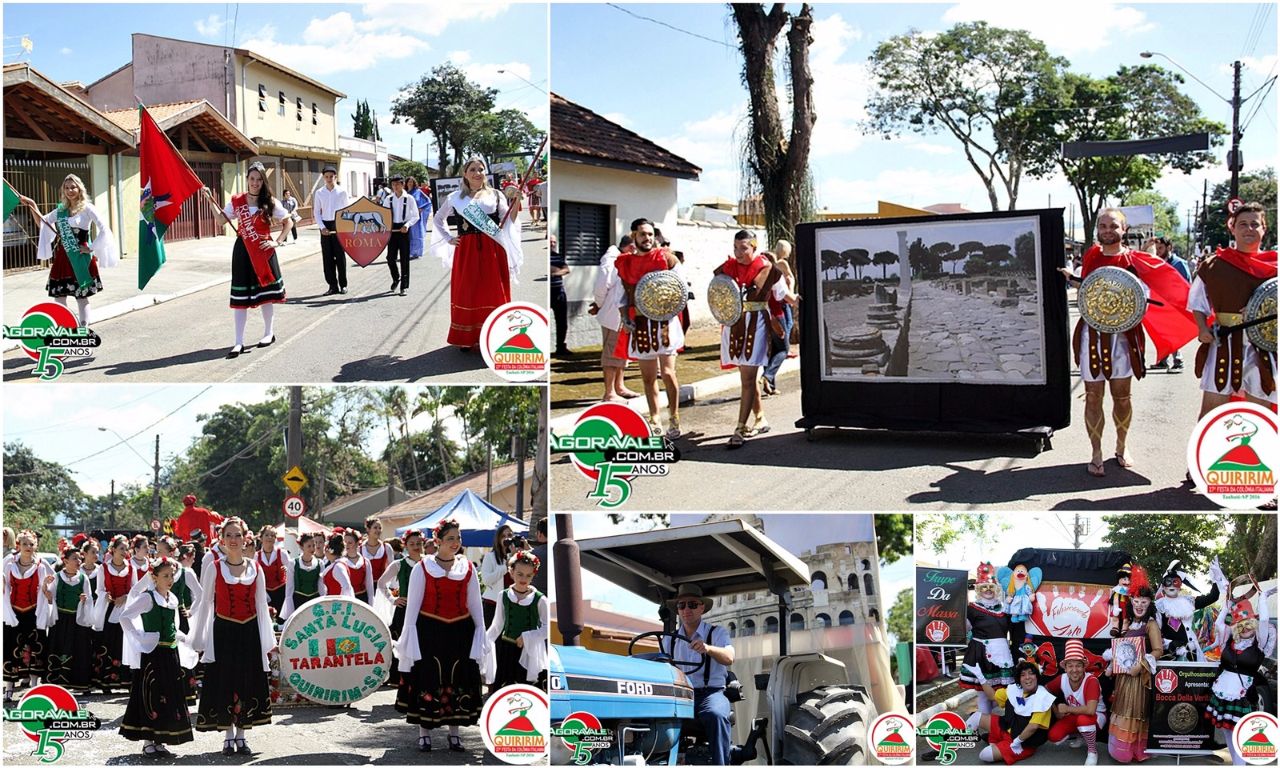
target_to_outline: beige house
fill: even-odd
[[[493,478],[490,484],[487,472],[483,470],[458,477],[388,508],[376,515],[383,522],[384,531],[390,531],[413,522],[436,510],[466,490],[470,490],[493,506],[510,515],[516,513],[516,463],[492,467]],[[534,461],[525,461],[525,475],[523,484],[525,520],[529,520],[533,502],[533,487]]]

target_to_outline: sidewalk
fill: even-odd
[[[145,290],[137,290],[137,257],[133,255],[123,258],[114,269],[101,269],[104,290],[91,298],[91,318],[92,324],[204,290],[222,284],[229,284],[231,279],[230,263],[234,237],[221,236],[166,244],[166,263],[149,281]],[[5,325],[17,325],[30,306],[50,300],[45,290],[47,269],[40,269],[3,275],[3,317]],[[288,245],[278,248],[277,255],[283,271],[283,265],[316,256],[315,269],[321,270],[319,229],[313,225],[298,230],[298,240],[289,239]],[[5,340],[3,351],[17,348],[19,341]],[[75,311],[75,301],[68,299],[68,305]]]

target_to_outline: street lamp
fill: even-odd
[[[529,80],[516,72],[503,69],[500,69],[496,71],[500,74],[510,74],[522,80],[531,86],[540,90],[544,93],[548,92],[539,85]]]
[[[154,464],[152,464],[128,443],[127,439],[114,430],[106,427],[99,426],[97,431],[108,432],[114,435],[140,458],[143,462],[153,466],[153,520],[159,520],[161,509],[159,481],[160,464],[159,457],[159,449],[160,435],[156,434],[155,443]]]

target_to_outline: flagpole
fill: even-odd
[[[238,237],[238,229],[233,221],[226,213],[224,207],[220,206],[217,201],[213,198],[208,186],[205,186],[200,189],[217,211],[221,214],[228,225],[231,227]]]
[[[549,134],[545,135],[538,149],[524,174],[519,181],[517,190],[518,196],[522,196],[525,183],[531,175],[538,158],[541,157],[543,151],[549,138]],[[505,225],[507,219],[511,216],[514,206],[509,206],[507,212],[499,226],[499,228]]]

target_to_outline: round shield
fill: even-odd
[[[707,300],[712,316],[722,325],[731,326],[735,324],[742,315],[743,309],[742,292],[736,282],[727,275],[721,274],[715,276],[710,283],[707,290]]]
[[[657,321],[668,321],[680,314],[686,306],[688,293],[688,289],[683,280],[672,270],[659,270],[645,274],[638,282],[635,291],[635,302],[637,311],[644,316]]]
[[[1081,316],[1088,325],[1103,333],[1122,333],[1139,325],[1147,309],[1145,285],[1135,274],[1118,267],[1101,267],[1084,279],[1078,293],[1078,303]]]
[[[1277,325],[1276,321],[1277,305],[1277,278],[1271,277],[1256,288],[1245,307],[1244,318],[1245,322],[1270,316],[1269,321],[1250,326],[1245,330],[1251,343],[1256,347],[1270,353],[1277,352]]]

